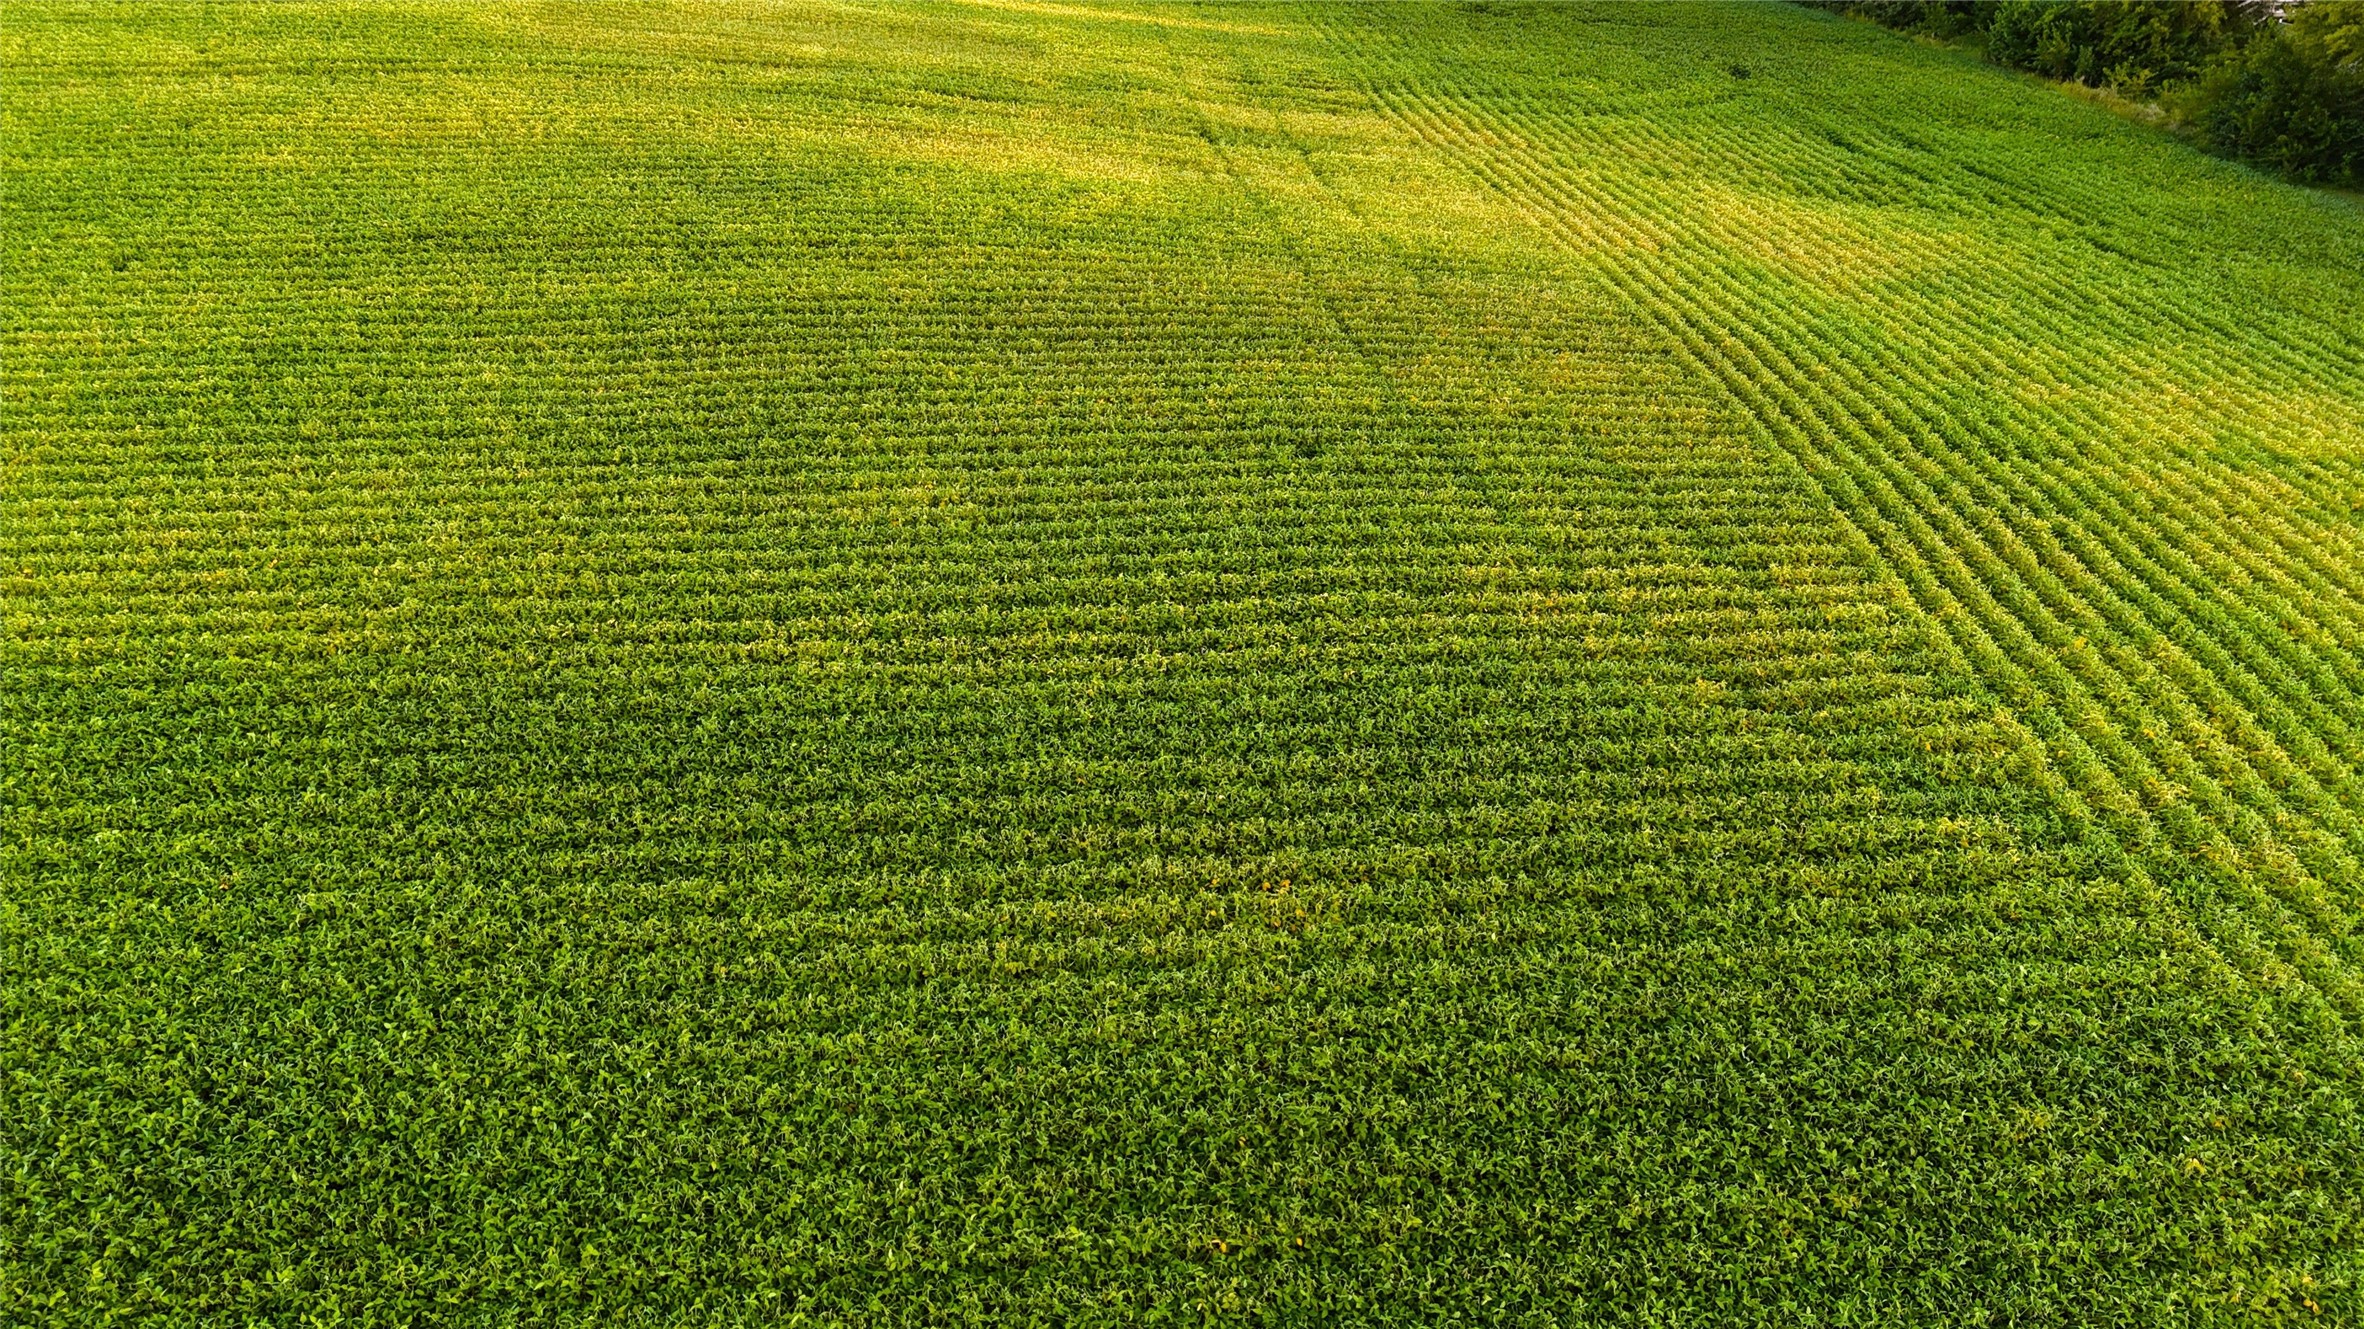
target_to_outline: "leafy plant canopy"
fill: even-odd
[[[0,1319],[12,1324],[2315,1324],[2364,1320],[2358,867],[2364,814],[2364,240],[2354,210],[1947,51],[1802,7],[1234,7],[825,3],[78,5],[8,11],[0,446]]]

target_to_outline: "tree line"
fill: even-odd
[[[2099,88],[2160,107],[2176,125],[2213,149],[2271,166],[2304,181],[2355,185],[2364,182],[2364,0],[1820,0],[1821,7],[1857,14],[1891,27],[1977,43],[1993,63]]]

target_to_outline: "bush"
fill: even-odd
[[[1823,7],[1861,15],[1887,26],[1942,36],[1983,35],[1986,57],[1994,63],[2146,99],[2159,98],[2210,147],[2279,168],[2304,181],[2332,182],[2364,181],[2364,0],[2304,0],[2277,15],[2258,0],[1949,0],[1927,4],[1898,0],[1834,0]]]
[[[1993,8],[1987,26],[1987,54],[1996,63],[2094,87],[2109,86],[2129,96],[2146,96],[2199,75],[2219,52],[2246,39],[2260,17],[2252,7],[2231,3],[2189,3],[2184,0],[2096,0],[2071,4],[2045,0],[2007,0]]]
[[[2221,60],[2178,101],[2178,108],[2212,146],[2277,167],[2298,179],[2321,182],[2364,181],[2364,50],[2364,1],[2341,4],[2319,4]]]
[[[1922,31],[1945,38],[1982,30],[1984,26],[1983,12],[1992,9],[1991,0],[1841,0],[1825,7],[1858,14],[1891,28]]]
[[[2312,47],[2315,57],[2335,67],[2344,67],[2352,72],[2359,66],[2364,66],[2364,0],[2316,0],[2291,12],[2289,31],[2302,48]]]

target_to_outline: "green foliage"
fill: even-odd
[[[1904,0],[1837,0],[1817,6],[1856,14],[1887,26],[1944,37],[1976,37],[1988,58],[2000,65],[2145,98],[2196,77],[2223,53],[2243,45],[2268,18],[2267,10],[2250,0],[1938,0],[1932,4]]]
[[[0,1324],[2351,1324],[2363,1319],[2364,391],[2354,210],[2190,152],[2079,100],[1792,7],[46,3],[9,14],[0,243]]]
[[[2315,0],[2290,12],[2288,30],[2295,44],[2318,63],[2334,68],[2349,69],[2364,63],[2364,0]]]
[[[1846,1],[1821,6],[1857,14],[1888,26],[1946,36],[1976,34],[1988,58],[2004,66],[2111,90],[2130,98],[2162,100],[2208,145],[2312,181],[2353,182],[2364,168],[2364,12],[2357,0],[2313,0],[2290,7],[2282,19],[2245,0],[1983,0],[1928,4]]]
[[[2356,5],[2325,4],[2318,16],[2301,11],[2285,31],[2277,31],[2224,59],[2178,102],[2210,143],[2309,181],[2346,182],[2364,180],[2364,67],[2353,53],[2364,34]]]
[[[2000,0],[1985,17],[1986,52],[1996,63],[2090,86],[2109,87],[2127,96],[2143,97],[2198,75],[2219,52],[2247,38],[2253,11],[2232,0],[2092,0],[2072,4],[2051,0]]]
[[[1996,0],[1817,0],[1815,7],[1859,15],[1886,26],[1949,38],[1984,30],[1992,16]]]

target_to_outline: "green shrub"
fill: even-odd
[[[2313,47],[2317,57],[2352,71],[2364,61],[2364,0],[2316,0],[2291,13],[2289,31],[2304,47]]]
[[[2222,58],[2178,100],[2179,109],[2213,147],[2279,168],[2300,180],[2349,183],[2364,177],[2364,64],[2358,52],[2364,45],[2364,2],[2338,0],[2301,9],[2289,22]]]
[[[1896,0],[1837,0],[1822,7],[1860,15],[1886,26],[1940,36],[1980,36],[1988,59],[1996,64],[2165,103],[2207,145],[2314,182],[2353,181],[2364,175],[2364,0],[2310,0],[2277,15],[2252,0],[1952,0],[1924,5]]]
[[[2217,53],[2244,40],[2257,23],[2256,10],[2238,3],[2188,3],[2181,0],[2091,0],[2087,3],[2059,3],[2054,0],[2007,0],[1993,8],[1987,27],[1987,53],[1997,63],[2091,86],[2108,86],[2132,96],[2149,95],[2170,84],[2197,77]]]
[[[1855,0],[1841,0],[1825,7],[1859,14],[1885,26],[1905,30],[1922,31],[1942,37],[1953,37],[1984,30],[1987,15],[1994,9],[1992,0]]]

